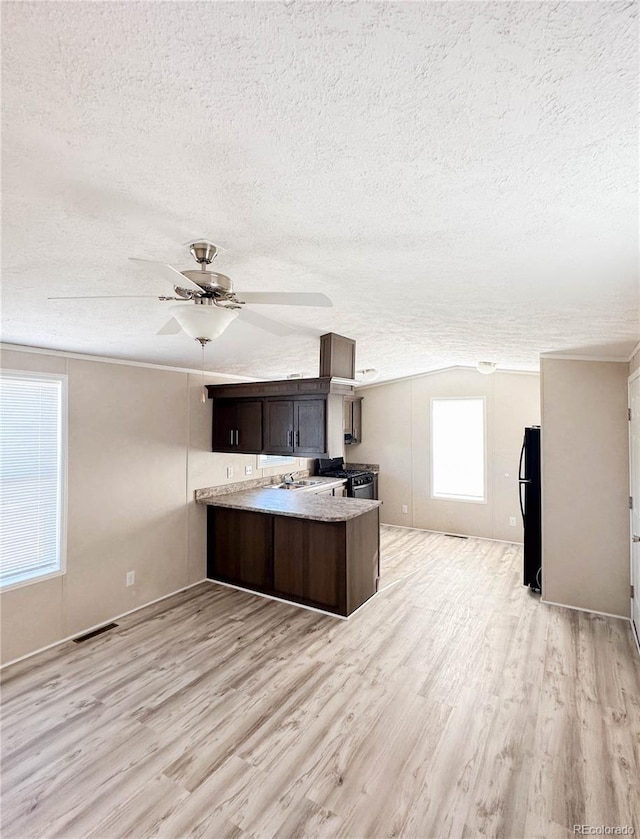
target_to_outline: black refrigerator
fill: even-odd
[[[519,472],[519,483],[520,505],[524,528],[524,585],[529,586],[535,591],[541,591],[541,447],[540,426],[525,427],[524,439],[520,457]]]

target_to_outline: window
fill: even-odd
[[[257,468],[266,468],[294,464],[297,459],[291,456],[271,455],[259,455],[258,458]]]
[[[3,371],[0,377],[0,585],[5,588],[60,574],[64,571],[64,533],[66,430],[66,376]]]
[[[432,497],[466,501],[485,502],[485,459],[484,398],[432,398],[431,403],[431,461]]]

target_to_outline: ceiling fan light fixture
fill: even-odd
[[[182,329],[188,336],[196,340],[203,339],[210,341],[214,340],[220,336],[239,314],[238,310],[215,306],[198,306],[190,304],[171,306],[171,313]]]
[[[478,371],[482,374],[487,375],[493,374],[496,369],[496,363],[487,361],[479,361],[476,366]]]

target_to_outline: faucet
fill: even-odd
[[[291,484],[295,483],[295,480],[293,476],[293,473],[288,473],[288,474],[284,476],[284,483],[288,485]]]

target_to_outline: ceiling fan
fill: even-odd
[[[182,305],[171,307],[172,318],[156,333],[161,335],[174,334],[183,331],[203,344],[215,339],[238,317],[254,326],[281,336],[293,333],[296,329],[245,308],[246,305],[281,305],[319,307],[332,307],[332,302],[325,294],[298,292],[258,292],[242,293],[234,291],[231,279],[226,275],[208,270],[220,249],[211,242],[203,240],[189,244],[190,252],[201,269],[180,271],[166,264],[146,259],[130,258],[133,262],[173,284],[174,296],[157,296],[160,301],[180,301]],[[140,297],[140,295],[103,295],[90,297],[51,297],[50,300],[71,299],[98,299],[106,297]],[[188,301],[193,306],[185,306]]]

